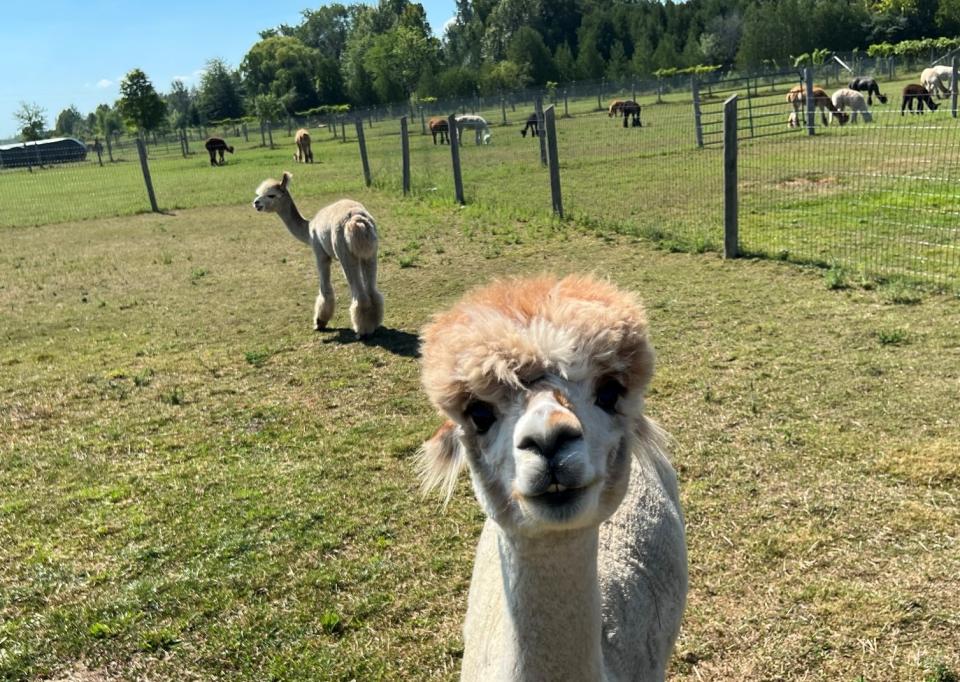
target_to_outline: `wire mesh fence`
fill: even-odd
[[[747,253],[845,267],[868,276],[907,277],[960,288],[960,191],[960,129],[947,106],[927,115],[901,115],[896,100],[872,106],[873,122],[824,126],[818,111],[811,136],[804,117],[792,128],[786,93],[801,82],[800,72],[789,71],[723,80],[708,76],[695,83],[688,77],[645,82],[573,84],[565,88],[399,106],[260,124],[244,122],[147,137],[145,147],[159,205],[163,210],[246,203],[260,181],[295,165],[293,134],[303,125],[311,131],[315,162],[294,167],[297,198],[359,193],[365,186],[358,147],[356,119],[362,121],[372,186],[396,194],[403,190],[402,117],[406,116],[411,196],[455,200],[451,148],[445,135],[432,135],[429,119],[464,113],[485,118],[489,128],[464,131],[458,145],[465,200],[517,218],[548,215],[553,205],[537,98],[556,112],[556,137],[565,214],[597,229],[645,235],[685,250],[719,250],[723,241],[723,101],[738,94],[740,247]],[[121,135],[73,162],[0,169],[0,226],[31,225],[150,211],[134,140]],[[214,168],[202,144],[206,136],[219,136],[236,150]],[[616,101],[639,103],[636,118],[608,108]],[[889,95],[900,85],[884,83]],[[834,85],[846,84],[834,73]]]
[[[902,116],[897,110],[875,107],[872,112],[872,122],[818,127],[816,136],[798,135],[774,145],[748,141],[741,143],[739,159],[740,185],[740,245],[748,253],[839,266],[870,277],[895,277],[934,282],[951,287],[960,287],[960,134],[956,120],[946,116]]]

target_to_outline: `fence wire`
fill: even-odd
[[[960,132],[947,107],[924,115],[900,115],[895,85],[883,83],[891,102],[872,106],[873,122],[824,127],[817,112],[815,135],[809,136],[805,127],[789,128],[786,92],[801,79],[792,71],[724,80],[705,77],[698,87],[702,147],[698,146],[695,99],[689,78],[647,82],[577,84],[556,90],[398,106],[263,124],[241,123],[148,136],[146,150],[157,198],[162,210],[248,203],[263,178],[294,170],[294,193],[304,214],[311,214],[320,198],[360,195],[364,185],[355,120],[362,119],[373,187],[393,193],[402,192],[401,116],[407,116],[411,195],[443,202],[455,200],[450,146],[429,133],[429,118],[454,113],[481,114],[490,125],[489,144],[478,144],[468,129],[459,148],[465,200],[495,209],[505,218],[549,215],[551,208],[549,173],[541,158],[541,140],[528,124],[539,96],[545,106],[554,106],[565,215],[597,229],[645,235],[682,250],[719,250],[723,241],[722,104],[731,94],[738,93],[739,182],[741,249],[747,253],[841,266],[872,276],[920,279],[960,288]],[[149,204],[134,140],[128,135],[101,141],[100,156],[89,150],[84,161],[0,169],[0,226],[35,225],[149,211]],[[315,164],[295,163],[293,135],[301,125],[311,131]],[[209,136],[221,137],[236,150],[213,169],[202,142]],[[608,113],[610,101],[634,99],[641,104],[640,126]],[[832,69],[825,72],[835,84],[846,84]]]
[[[960,138],[956,121],[943,111],[934,116],[900,115],[892,102],[886,107],[873,107],[871,124],[860,121],[839,128],[836,121],[828,129],[818,125],[815,136],[799,135],[777,143],[741,142],[739,158],[740,232],[741,247],[747,252],[838,266],[873,277],[901,277],[934,282],[953,287],[960,286]]]

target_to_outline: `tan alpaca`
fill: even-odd
[[[293,158],[298,162],[305,163],[313,163],[313,157],[311,145],[311,138],[308,129],[301,128],[296,131],[295,138],[295,143],[297,151]]]
[[[849,114],[839,111],[825,90],[815,85],[812,90],[814,101],[814,109],[820,109],[823,125],[828,126],[831,118],[836,117],[839,125],[843,126],[849,119]],[[794,116],[788,117],[788,126],[797,127],[800,122],[805,120],[804,108],[806,103],[806,94],[804,86],[796,85],[786,94],[786,101],[791,104],[794,110]],[[827,112],[833,115],[828,119]]]
[[[422,379],[429,398],[449,420],[421,449],[420,466],[425,488],[442,487],[449,498],[462,465],[468,465],[475,494],[487,514],[476,555],[464,629],[462,679],[544,681],[663,680],[684,608],[687,589],[686,545],[675,474],[662,449],[663,435],[644,415],[644,392],[654,370],[645,314],[632,296],[591,277],[575,276],[558,280],[553,277],[499,282],[470,294],[426,327],[422,335]]]
[[[253,205],[258,212],[276,212],[295,238],[311,246],[315,256],[320,282],[314,313],[314,329],[323,330],[334,313],[335,298],[330,279],[331,260],[338,259],[351,291],[352,301],[350,309],[352,326],[357,335],[362,337],[373,333],[383,321],[383,298],[376,286],[378,238],[374,219],[361,203],[348,199],[340,200],[320,210],[309,223],[299,212],[289,192],[290,173],[284,172],[281,180],[266,179],[257,189]]]

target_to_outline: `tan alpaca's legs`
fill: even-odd
[[[331,258],[322,251],[319,247],[315,247],[315,253],[319,277],[319,292],[316,300],[314,314],[314,330],[323,330],[333,315],[335,306],[335,297],[331,282],[330,275]]]
[[[367,277],[372,277],[374,286],[376,277],[376,265],[375,261],[362,262],[351,255],[344,255],[341,259],[341,265],[351,290],[352,300],[350,310],[352,327],[359,337],[366,336],[374,332],[382,318],[382,296],[372,287],[367,286]],[[372,262],[372,273],[369,269]]]
[[[383,297],[377,288],[377,261],[375,258],[370,260],[362,261],[360,265],[363,277],[363,282],[370,301],[370,305],[368,317],[364,320],[365,326],[370,329],[370,334],[378,328],[383,322]]]

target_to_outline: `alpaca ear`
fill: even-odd
[[[284,170],[280,184],[280,188],[286,189],[287,186],[292,178],[292,174]]]
[[[448,419],[429,440],[423,443],[417,455],[417,468],[421,481],[421,489],[424,494],[435,488],[441,488],[444,494],[444,505],[448,503],[452,495],[459,473],[463,466],[464,460],[460,438],[460,428]]]

